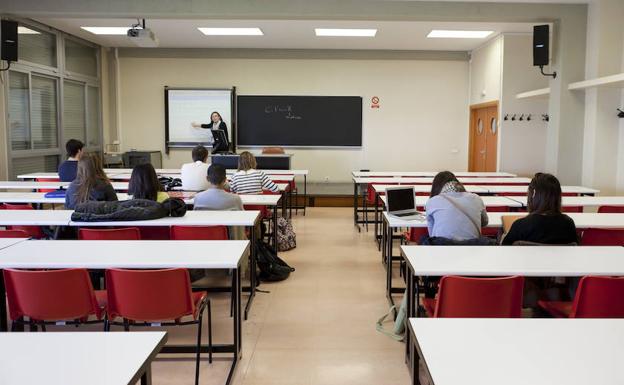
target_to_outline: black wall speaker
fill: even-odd
[[[2,20],[1,23],[1,39],[0,56],[2,60],[10,61],[15,62],[18,60],[18,23],[14,21]]]
[[[534,26],[533,37],[533,60],[534,66],[545,66],[549,64],[549,25],[538,25]]]

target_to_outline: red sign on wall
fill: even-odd
[[[371,108],[380,108],[379,101],[380,103],[380,101],[379,97],[375,96],[374,95],[371,99]]]

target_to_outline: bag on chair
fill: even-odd
[[[293,228],[291,221],[280,216],[277,220],[277,237],[278,251],[287,251],[296,248],[296,235]]]

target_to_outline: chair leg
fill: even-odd
[[[128,320],[124,318],[123,323],[124,327],[124,331],[130,331],[129,322]]]
[[[109,321],[108,316],[106,316],[104,322],[104,330],[105,332],[109,332],[110,330],[110,319]]]
[[[213,352],[212,331],[212,316],[211,307],[211,303],[208,299],[207,307],[208,317],[208,329],[209,349],[209,361],[210,365],[212,362],[213,356]]]
[[[200,363],[201,347],[201,335],[203,319],[203,312],[199,314],[198,321],[197,345],[196,348],[196,358],[195,379],[195,385],[199,385],[199,367]]]
[[[233,317],[234,305],[234,298],[232,295],[230,302],[230,317]],[[235,283],[235,274],[232,274],[232,287],[234,287]]]

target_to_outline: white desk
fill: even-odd
[[[135,226],[139,227],[150,226],[238,226],[253,227],[256,223],[260,215],[260,211],[216,211],[200,210],[196,211],[190,210],[182,217],[166,217],[152,220],[134,221],[94,222],[76,222],[69,220],[66,225],[79,227],[120,226]],[[34,212],[48,213],[52,212],[69,213],[69,219],[71,217],[72,210],[34,210]],[[5,222],[0,218],[0,224]]]
[[[562,206],[575,206],[588,207],[611,206],[624,207],[624,196],[562,196]],[[521,203],[523,206],[527,206],[527,196],[513,196],[509,198]]]
[[[0,382],[4,385],[38,384],[55,385],[110,385],[133,384],[141,380],[151,384],[150,364],[167,341],[167,332],[55,332],[53,333],[0,333]]]
[[[434,177],[440,172],[432,171],[372,171],[368,172],[358,171],[352,171],[352,176],[357,177],[381,177],[385,176],[396,177]],[[517,177],[517,175],[515,174],[503,172],[452,172],[457,177],[493,177],[498,178]]]
[[[357,177],[353,177],[353,182],[357,184],[368,184],[372,183],[387,184],[426,184],[430,185],[433,181],[433,177]],[[464,184],[478,185],[499,184],[507,184],[528,185],[532,179],[521,177],[490,178],[476,177],[458,177],[457,179]]]
[[[484,203],[485,207],[498,207],[519,208],[523,207],[522,203],[513,199],[509,197],[501,196],[483,196],[481,198]],[[424,207],[429,199],[429,197],[425,196],[415,196],[415,202],[417,207]],[[381,196],[380,199],[384,207],[387,205],[387,196]]]
[[[516,185],[517,186],[493,185],[483,186],[487,189],[489,193],[494,194],[511,194],[509,193],[518,194],[527,194],[528,187]],[[596,194],[600,192],[600,190],[582,186],[562,186],[562,193],[584,195],[592,195]]]
[[[431,191],[431,185],[429,184],[424,185],[422,184],[413,185],[407,184],[394,185],[386,184],[373,184],[371,187],[376,194],[384,194],[388,188],[399,187],[414,187],[415,193],[424,193],[429,194]],[[490,186],[468,185],[464,185],[466,191],[478,194],[485,194],[489,192],[487,188]]]
[[[41,189],[67,189],[71,182],[48,182],[26,181],[0,181],[0,189],[24,189],[28,190]],[[128,182],[112,182],[112,187],[117,191],[128,190]]]
[[[27,240],[27,238],[0,238],[0,249],[3,249],[14,245],[23,241]]]
[[[597,384],[606,385],[620,385],[624,383],[624,369],[619,358],[624,355],[624,320],[618,319],[488,319],[431,318],[427,319],[409,319],[409,333],[414,345],[410,345],[412,353],[410,361],[414,377],[418,376],[419,358],[424,360],[430,383],[437,385],[477,384],[482,385],[552,385],[556,384],[577,385]]]
[[[0,226],[67,226],[70,221],[72,210],[0,210]]]
[[[233,343],[228,345],[214,345],[214,352],[234,354],[228,378],[229,383],[239,359],[242,345],[241,278],[240,266],[242,257],[249,252],[250,245],[249,241],[70,241],[55,240],[57,241],[25,241],[0,250],[0,269],[9,268],[42,269],[75,268],[104,269],[111,268],[145,269],[162,268],[229,269],[233,270],[232,298],[234,305],[233,330]],[[168,346],[163,349],[164,352],[195,353],[196,345]],[[6,301],[0,301],[0,315],[5,315],[0,320],[0,331],[7,331],[6,314]],[[6,294],[3,289],[0,293],[0,298],[4,298]],[[68,364],[73,368],[74,362],[70,360]],[[203,346],[202,351],[207,351],[207,346]]]

